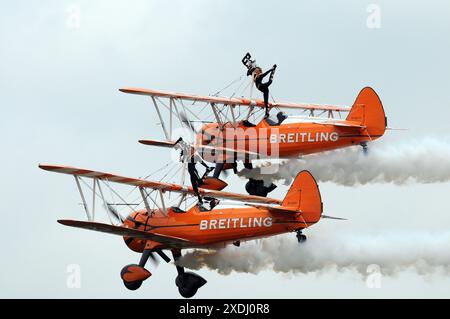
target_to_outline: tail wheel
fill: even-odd
[[[302,243],[306,242],[307,238],[306,235],[302,234],[302,231],[301,230],[297,230],[296,233],[297,233],[296,235],[298,242],[298,243]]]
[[[306,235],[300,234],[302,235],[298,235],[297,238],[299,243],[303,243],[307,241],[307,239]]]

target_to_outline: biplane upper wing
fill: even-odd
[[[39,164],[39,167],[44,170],[77,176],[81,177],[92,178],[144,188],[149,188],[178,193],[196,195],[191,186],[189,187],[171,183],[158,182],[135,178],[126,177],[108,173],[101,172],[85,169],[67,166]],[[279,204],[282,202],[279,199],[269,198],[251,195],[247,195],[235,193],[210,190],[199,188],[199,193],[202,195],[216,198],[233,200],[247,202],[273,204]]]
[[[151,89],[133,88],[121,88],[120,91],[125,93],[165,98],[172,98],[197,102],[215,103],[227,105],[234,105],[249,106],[264,107],[264,100],[254,100],[232,97],[234,98],[213,96],[204,96],[191,94],[170,92]],[[343,106],[312,104],[281,102],[274,103],[269,103],[269,107],[287,108],[292,109],[315,110],[345,112],[349,112],[351,108]]]
[[[101,223],[88,221],[68,220],[58,220],[58,223],[67,226],[102,232],[126,237],[132,237],[141,239],[146,240],[151,240],[162,244],[169,245],[178,245],[189,242],[189,241],[182,238],[158,234],[158,233],[142,231],[121,226],[117,226]]]

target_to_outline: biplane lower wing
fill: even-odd
[[[187,243],[190,241],[181,238],[163,235],[161,235],[154,233],[142,231],[121,226],[116,226],[102,223],[85,221],[69,220],[58,220],[58,224],[59,223],[66,226],[85,229],[95,231],[107,233],[121,236],[126,237],[130,237],[137,238],[145,240],[151,240],[166,245],[171,246],[183,244]]]
[[[169,183],[158,182],[135,178],[126,177],[108,173],[101,172],[85,169],[67,166],[55,165],[50,165],[40,164],[39,167],[44,170],[81,177],[90,178],[129,185],[142,188],[146,188],[159,189],[159,190],[184,194],[195,195],[194,190],[190,187]],[[269,198],[252,195],[246,195],[235,193],[203,189],[204,188],[199,188],[199,193],[202,195],[222,199],[226,199],[245,202],[272,204],[279,204],[282,202],[279,199]]]
[[[176,142],[174,141],[169,141],[151,140],[139,140],[139,143],[146,145],[161,147],[173,148],[176,144]]]

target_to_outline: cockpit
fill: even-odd
[[[203,212],[208,212],[214,209],[220,202],[218,199],[210,197],[204,197],[203,199],[205,200],[206,204],[207,205],[204,205],[198,206],[200,211]],[[170,208],[172,212],[180,214],[183,214],[189,212],[181,209],[181,208],[174,206],[173,206]]]

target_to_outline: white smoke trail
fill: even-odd
[[[400,185],[411,182],[422,183],[433,183],[450,181],[450,143],[429,138],[422,139],[398,144],[378,143],[369,144],[369,153],[365,156],[359,146],[312,155],[299,159],[286,160],[281,162],[276,172],[267,174],[259,166],[250,171],[245,169],[238,174],[243,177],[261,179],[268,183],[279,180],[284,180],[285,184],[289,185],[298,172],[305,169],[310,171],[318,182],[333,182],[340,185],[350,186],[371,183],[392,183]]]
[[[413,270],[420,274],[425,275],[440,272],[450,275],[450,232],[438,234],[416,233],[394,233],[376,236],[370,235],[350,235],[326,236],[315,234],[309,237],[306,243],[298,244],[294,236],[280,236],[263,240],[260,246],[252,242],[245,243],[240,247],[229,246],[223,249],[215,251],[196,250],[185,254],[179,263],[190,269],[199,269],[205,267],[226,275],[233,271],[256,274],[263,270],[272,270],[285,273],[309,273],[314,272],[319,274],[333,269],[338,271],[355,270],[362,274],[366,274],[367,266],[373,264],[378,265],[384,275],[392,275],[404,270]]]

